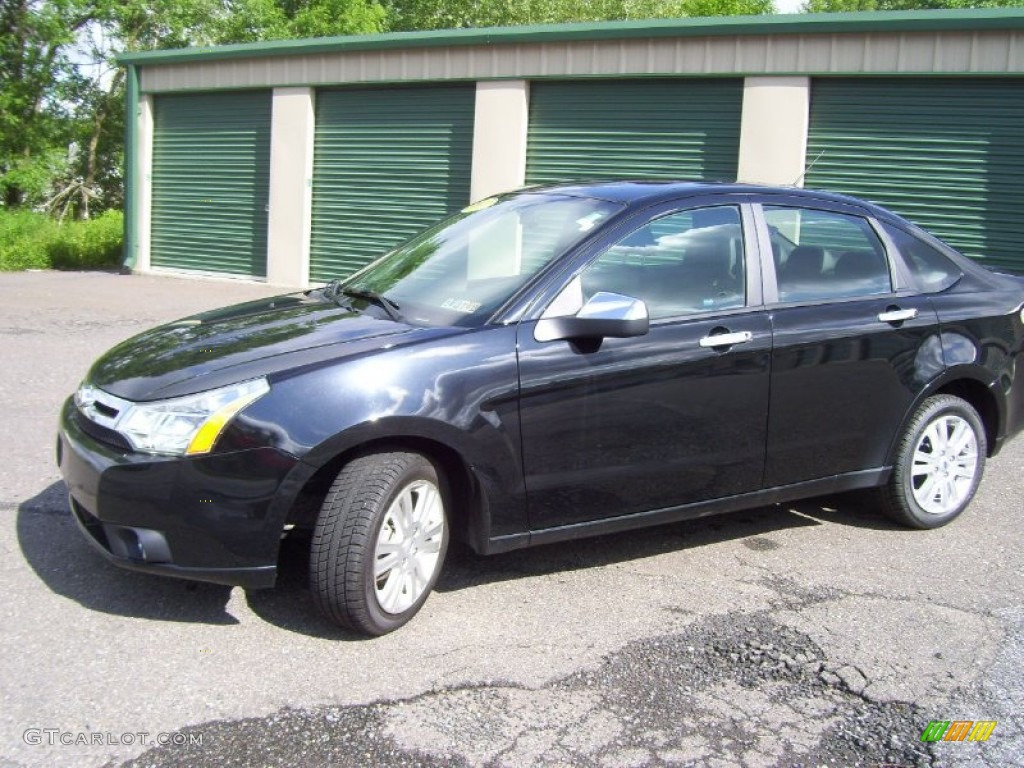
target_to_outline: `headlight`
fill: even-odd
[[[162,401],[132,404],[118,416],[112,427],[126,438],[136,450],[152,453],[179,455],[190,455],[207,453],[235,414],[268,392],[270,387],[265,379],[261,378],[194,395]]]

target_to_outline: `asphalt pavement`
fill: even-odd
[[[1024,766],[1024,570],[1024,439],[1012,442],[988,466],[979,495],[960,521],[934,532],[909,531],[891,525],[862,496],[820,499],[489,557],[454,551],[435,592],[413,623],[374,641],[351,636],[318,617],[306,592],[304,546],[292,542],[283,549],[278,588],[253,592],[129,573],[110,566],[89,548],[69,517],[53,450],[58,409],[97,356],[116,342],[156,324],[217,306],[281,292],[260,284],[115,274],[34,272],[0,275],[0,437],[5,448],[0,465],[0,575],[0,766],[459,766]],[[987,742],[920,741],[930,721],[996,721]]]

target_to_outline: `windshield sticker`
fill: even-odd
[[[488,208],[494,205],[498,202],[498,198],[494,197],[490,197],[472,204],[462,209],[461,213],[470,213]]]
[[[482,303],[472,301],[453,298],[448,298],[441,304],[442,308],[469,314],[479,309]]]

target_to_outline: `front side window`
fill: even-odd
[[[780,301],[784,302],[824,300],[885,294],[892,291],[892,283],[888,263],[883,246],[868,221],[863,217],[820,210],[789,207],[765,206],[764,215],[770,233]]]
[[[527,281],[622,209],[621,204],[584,197],[539,193],[520,193],[478,202],[408,242],[342,284],[341,293],[380,295],[408,322],[421,325],[479,326],[520,289]]]
[[[735,206],[717,206],[673,213],[653,220],[625,237],[599,257],[582,275],[584,301],[600,291],[616,293],[644,300],[651,319],[745,306],[746,301],[744,243],[739,209]]]

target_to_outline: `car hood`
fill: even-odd
[[[260,376],[287,371],[381,348],[400,338],[405,340],[452,330],[418,328],[367,314],[322,298],[319,292],[284,295],[245,303],[188,317],[144,332],[112,348],[94,364],[87,377],[89,383],[119,397],[134,401],[150,400],[185,395]]]

